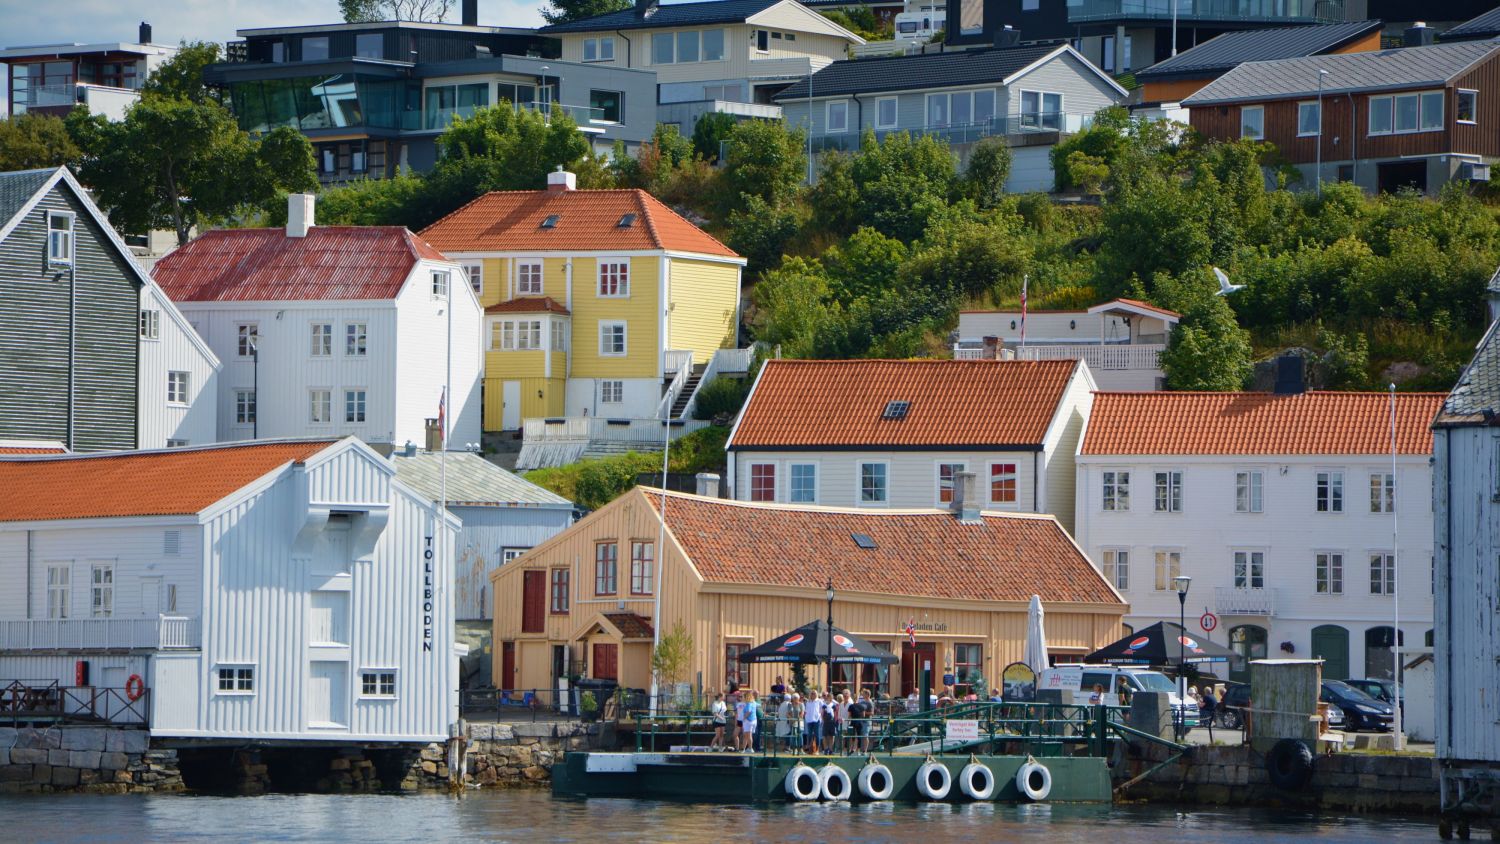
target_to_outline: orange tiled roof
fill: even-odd
[[[1144,301],[1126,298],[1119,298],[1102,304],[1107,305],[1119,303],[1154,312],[1170,317],[1180,319],[1181,314],[1152,304]]]
[[[288,462],[300,462],[329,446],[332,440],[245,444],[143,452],[118,452],[71,456],[12,457],[0,460],[0,522],[189,514],[198,512]]]
[[[654,637],[654,629],[648,619],[635,613],[622,612],[620,613],[605,613],[604,617],[619,630],[626,639],[649,639]]]
[[[1015,514],[985,514],[979,524],[963,525],[951,513],[940,511],[881,511],[748,503],[668,492],[666,506],[668,527],[699,573],[709,582],[783,586],[821,586],[830,575],[836,590],[941,598],[1026,602],[1034,593],[1049,602],[1123,603],[1053,517]],[[660,513],[662,492],[639,487],[639,493]],[[858,532],[874,540],[874,549],[860,548],[851,536]]]
[[[1162,455],[1222,454],[1227,455],[1291,455],[1390,454],[1389,394],[1372,392],[1308,392],[1304,394],[1164,392],[1118,393],[1097,393],[1081,450],[1081,454]],[[1445,396],[1435,393],[1397,393],[1396,398],[1396,437],[1399,454],[1431,454],[1432,442],[1429,427]]]
[[[570,311],[563,305],[551,297],[520,297],[492,305],[485,309],[485,314],[508,313],[553,313],[561,315],[570,315]]]
[[[767,360],[730,441],[731,448],[828,447],[915,448],[941,446],[997,446],[1040,447],[1078,362],[1071,360],[1023,361],[963,360],[867,360],[839,361]],[[883,418],[888,402],[911,402],[904,419]]]
[[[49,444],[31,443],[23,444],[12,442],[0,441],[0,455],[31,455],[62,454],[67,453],[67,449],[60,444],[53,445]]]
[[[486,193],[420,232],[423,238],[445,252],[506,251],[560,252],[614,250],[667,250],[739,258],[735,252],[641,189],[624,190],[516,191]],[[558,218],[552,228],[542,228],[542,223],[553,214]],[[619,225],[627,214],[637,215],[630,226]]]

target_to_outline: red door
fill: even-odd
[[[921,680],[920,673],[926,662],[932,671],[932,677],[929,681],[935,691],[940,678],[937,673],[939,669],[936,663],[936,643],[926,642],[913,646],[908,643],[903,645],[902,658],[902,683],[901,694],[905,696],[919,691]]]
[[[528,570],[523,573],[523,584],[522,631],[527,633],[544,632],[545,628],[546,596],[546,572],[539,570]]]
[[[596,679],[618,680],[618,645],[611,643],[595,643],[593,647],[592,676]]]
[[[516,688],[515,677],[515,642],[502,642],[502,653],[501,688],[507,690]]]

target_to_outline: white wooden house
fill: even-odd
[[[1085,360],[1101,391],[1158,390],[1164,385],[1160,357],[1181,314],[1136,300],[1116,299],[1082,310],[1032,310],[1023,317],[1019,310],[962,311],[959,316],[958,338],[953,350],[955,359],[993,358],[1005,353],[1022,360],[1074,359]]]
[[[884,508],[949,507],[959,471],[976,472],[985,509],[1054,514],[1067,530],[1073,528],[1074,454],[1093,400],[1094,380],[1082,361],[912,360],[814,361],[773,359],[763,366],[727,442],[729,490],[735,500]]]
[[[144,285],[141,292],[140,333],[140,369],[139,446],[148,449],[210,444],[218,441],[218,379],[222,365],[218,357],[192,327],[184,315],[153,281]]]
[[[136,452],[0,457],[0,679],[109,693],[73,695],[72,700],[106,700],[109,719],[148,724],[154,735],[268,741],[428,742],[444,738],[457,715],[457,664],[461,649],[454,647],[450,568],[458,522],[395,480],[391,464],[353,437],[340,440],[285,440]]]

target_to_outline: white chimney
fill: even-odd
[[[697,473],[695,477],[696,483],[696,494],[703,497],[720,498],[721,480],[719,475],[715,473]]]
[[[300,238],[305,237],[314,225],[315,209],[315,194],[289,194],[288,199],[288,214],[286,228],[286,236]]]
[[[961,524],[978,524],[982,522],[980,514],[980,502],[977,490],[976,473],[971,471],[959,471],[954,473],[951,509]]]
[[[563,169],[562,165],[558,165],[557,170],[547,174],[547,191],[576,191],[576,175]]]

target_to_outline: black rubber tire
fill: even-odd
[[[1266,764],[1269,780],[1275,787],[1288,791],[1296,791],[1306,786],[1313,773],[1313,753],[1305,742],[1295,739],[1284,739],[1276,743],[1266,757]]]
[[[1225,710],[1219,717],[1219,722],[1222,727],[1226,729],[1235,730],[1239,729],[1241,725],[1241,719],[1239,713],[1233,710]]]

